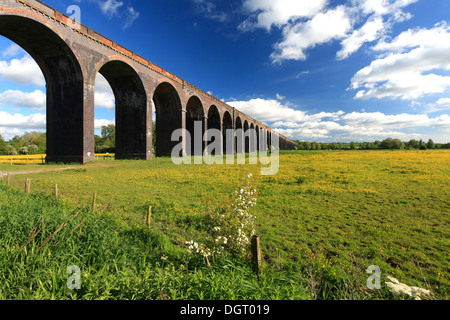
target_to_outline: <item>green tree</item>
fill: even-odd
[[[103,126],[102,126],[101,131],[102,139],[105,141],[103,142],[108,142],[113,146],[115,146],[115,125],[113,124],[109,124],[111,125]]]
[[[427,148],[429,149],[433,149],[435,148],[435,144],[433,140],[431,139],[429,139],[427,143]]]
[[[29,154],[29,150],[28,147],[24,146],[20,148],[19,152],[21,155],[25,155]]]
[[[5,154],[10,155],[18,155],[18,153],[16,149],[13,145],[9,144],[7,146],[7,153]]]
[[[8,145],[5,141],[1,135],[0,136],[0,155],[7,155],[8,149]]]
[[[305,150],[311,150],[311,143],[307,141],[304,141],[303,144]]]
[[[102,126],[101,131],[101,137],[97,135],[94,136],[95,148],[95,152],[100,153],[107,153],[105,152],[114,153],[115,151],[115,125],[111,124],[112,125]]]
[[[420,142],[414,139],[412,139],[406,144],[409,146],[415,149],[419,149],[420,147]]]

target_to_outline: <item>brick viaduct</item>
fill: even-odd
[[[0,35],[5,36],[19,45],[30,54],[41,68],[46,82],[47,100],[47,162],[76,162],[85,163],[95,160],[94,149],[94,104],[95,80],[98,73],[102,74],[109,83],[114,93],[116,104],[116,159],[135,158],[150,159],[154,156],[152,150],[152,120],[153,106],[156,110],[156,156],[170,155],[174,145],[181,143],[170,141],[173,130],[181,128],[191,132],[194,121],[202,121],[204,130],[214,128],[223,131],[233,128],[253,128],[259,133],[266,129],[269,145],[272,134],[279,135],[279,149],[293,149],[295,142],[273,131],[270,128],[134,53],[82,25],[75,26],[70,18],[38,0],[1,0],[0,15]]]

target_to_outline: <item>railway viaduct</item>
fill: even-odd
[[[185,129],[189,132],[193,131],[195,121],[201,121],[203,131],[212,128],[219,129],[225,135],[226,129],[255,129],[257,134],[264,132],[270,146],[272,134],[278,135],[280,149],[293,149],[296,144],[291,140],[273,131],[268,127],[180,78],[90,29],[83,25],[76,25],[69,17],[37,0],[0,0],[0,35],[5,36],[19,45],[32,56],[42,70],[46,82],[47,100],[47,162],[74,162],[85,163],[95,160],[94,149],[94,104],[95,80],[98,73],[102,74],[111,86],[115,97],[116,107],[116,159],[150,159],[154,156],[167,156],[180,141],[172,141],[171,136],[175,129]],[[155,155],[152,150],[152,116],[154,107],[156,115],[156,138]],[[183,154],[189,153],[182,137]],[[226,150],[225,142],[222,150]]]

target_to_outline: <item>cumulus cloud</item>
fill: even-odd
[[[9,139],[15,135],[19,135],[28,130],[46,130],[46,113],[36,113],[28,115],[24,115],[20,113],[9,113],[4,111],[0,111],[0,133],[4,138]],[[114,120],[100,119],[94,119],[94,126],[95,130],[99,130],[103,126],[116,123]]]
[[[109,84],[105,78],[99,73],[96,78],[95,89],[95,107],[106,108],[112,111],[115,107],[115,99],[114,94]]]
[[[123,2],[115,0],[105,0],[107,1],[96,0],[103,14],[104,14],[111,18],[116,15],[120,15],[118,14],[118,10],[122,5],[123,7]]]
[[[11,113],[0,111],[0,127],[4,127],[20,129],[46,129],[46,115],[41,113],[37,113],[29,115],[25,115],[18,113]]]
[[[450,87],[450,76],[443,74],[432,73],[438,70],[450,70],[450,28],[447,24],[443,22],[430,29],[414,29],[403,32],[391,41],[381,41],[371,49],[381,54],[381,58],[375,60],[368,66],[358,71],[351,80],[351,88],[358,91],[355,98],[359,99],[378,98],[386,98],[416,99],[422,97],[426,94],[441,93]]]
[[[104,126],[110,125],[111,124],[115,124],[115,122],[114,120],[100,119],[95,119],[94,122],[94,126],[95,130],[99,130]]]
[[[428,114],[446,110],[450,110],[450,98],[440,98],[440,99],[435,102],[436,103],[431,103],[427,104],[423,111],[423,113],[424,113]]]
[[[294,20],[300,18],[311,18],[322,10],[328,2],[328,0],[317,0],[313,1],[309,0],[245,0],[243,5],[245,9],[251,13],[250,17],[240,25],[240,29],[244,30],[248,30],[260,27],[269,30],[274,26],[280,27],[286,24],[291,20]]]
[[[20,59],[13,59],[10,61],[0,61],[0,80],[5,81],[10,81],[14,82],[18,84],[27,85],[33,84],[39,86],[45,86],[45,80],[41,70],[35,61],[28,55],[26,55]]]
[[[418,1],[419,0],[352,0],[352,3],[361,9],[363,13],[368,14],[372,14],[372,13],[380,15],[395,14],[399,17],[401,13],[401,9],[409,5]]]
[[[23,53],[24,51],[21,47],[14,43],[15,44],[12,44],[7,48],[3,51],[2,50],[1,56],[4,58],[11,58],[17,56],[19,53]]]
[[[365,43],[374,41],[379,38],[385,29],[385,25],[382,17],[376,16],[372,16],[361,28],[353,31],[351,35],[347,37],[341,42],[342,48],[337,54],[337,58],[341,60],[346,58],[355,52],[359,50],[361,46]]]
[[[436,103],[437,105],[441,107],[450,109],[450,98],[443,98],[439,99]]]
[[[279,100],[271,99],[264,99],[258,98],[256,99],[252,99],[248,101],[235,101],[227,102],[230,106],[234,107],[240,111],[247,114],[256,119],[267,122],[280,121],[300,122],[307,121],[313,121],[325,118],[330,118],[335,119],[344,112],[340,111],[334,113],[322,112],[311,115],[303,111],[294,109],[288,102],[282,104]]]
[[[351,20],[344,6],[338,6],[337,8],[315,15],[310,21],[287,25],[283,30],[283,40],[275,45],[275,50],[271,56],[273,62],[278,63],[284,60],[306,60],[306,55],[305,50],[315,47],[317,45],[329,42],[335,39],[342,39],[351,29]]]
[[[36,90],[32,92],[23,92],[19,90],[8,90],[0,94],[0,104],[10,105],[19,107],[23,107],[33,109],[41,110],[46,108],[46,94],[40,90]]]
[[[426,114],[411,114],[405,113],[389,115],[381,112],[356,112],[346,113],[342,111],[330,112],[309,113],[298,109],[286,102],[284,104],[274,99],[253,99],[248,101],[233,101],[227,103],[245,113],[268,124],[276,131],[292,139],[324,141],[347,140],[360,141],[358,140],[372,141],[389,137],[403,139],[403,140],[423,137],[419,132],[425,127],[433,127],[438,132],[450,132],[450,115],[444,115],[432,117]],[[440,102],[443,106],[450,101],[443,98]],[[440,137],[437,133],[435,137]]]
[[[269,31],[273,28],[280,28],[282,32],[282,39],[274,45],[274,51],[271,55],[272,62],[280,63],[286,60],[307,60],[307,50],[321,44],[329,43],[333,41],[340,41],[342,48],[337,53],[337,59],[344,59],[360,49],[364,43],[380,40],[394,24],[408,19],[412,16],[401,9],[419,0],[348,0],[341,4],[333,7],[334,2],[326,0],[311,1],[307,0],[245,0],[243,6],[245,10],[249,12],[249,16],[238,28],[243,31],[249,31],[258,28],[263,28]]]

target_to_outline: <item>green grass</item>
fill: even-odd
[[[222,260],[210,267],[206,267],[203,261],[189,255],[183,250],[172,245],[169,240],[162,232],[146,228],[130,228],[111,216],[91,213],[88,209],[75,210],[57,201],[39,196],[31,196],[1,186],[0,191],[1,209],[0,232],[0,283],[0,299],[94,299],[98,300],[109,299],[257,299],[304,299],[310,297],[306,290],[300,286],[295,274],[264,272],[260,280],[252,271],[248,261],[229,258]],[[70,290],[66,284],[70,275],[65,272],[70,265],[77,265],[81,270],[81,290]],[[42,243],[64,223],[70,220],[79,211],[79,215],[63,228],[42,247]],[[38,231],[36,236],[32,238],[33,230]]]
[[[97,210],[107,212],[101,220],[91,226],[86,219],[81,228],[60,242],[61,247],[49,248],[29,256],[30,250],[21,249],[13,254],[2,251],[1,281],[14,290],[1,292],[3,298],[39,298],[43,296],[52,298],[103,299],[161,298],[166,296],[172,299],[337,299],[394,299],[384,284],[387,276],[394,276],[402,282],[431,290],[436,299],[448,299],[450,280],[450,204],[448,198],[450,175],[448,151],[360,151],[346,152],[318,151],[314,152],[282,152],[280,156],[280,172],[274,176],[259,176],[259,165],[174,165],[168,157],[148,161],[102,161],[71,170],[11,177],[11,189],[22,190],[26,177],[32,180],[32,196],[2,188],[2,213],[20,217],[13,209],[5,206],[4,196],[22,198],[30,203],[18,205],[16,209],[33,207],[35,202],[58,207],[50,216],[68,217],[78,206],[90,206],[93,193],[97,193]],[[199,239],[201,223],[206,206],[219,204],[242,183],[247,172],[253,173],[255,187],[259,190],[258,202],[255,207],[263,257],[263,273],[259,281],[252,272],[247,258],[224,257],[208,268],[203,261],[188,254],[183,242]],[[3,247],[12,248],[25,241],[41,211],[32,209],[18,220],[28,223],[7,224],[8,233],[0,232]],[[78,262],[83,271],[82,292],[71,292],[65,286],[67,266]],[[365,271],[370,265],[378,265],[382,272],[382,290],[368,290],[366,286],[367,275]],[[149,231],[144,225],[148,206],[152,206],[152,223]],[[55,182],[59,187],[61,203],[50,200]],[[24,289],[31,282],[37,293]],[[40,277],[28,275],[30,268]],[[7,166],[0,166],[0,171],[8,171]],[[48,232],[57,228],[58,220]]]

